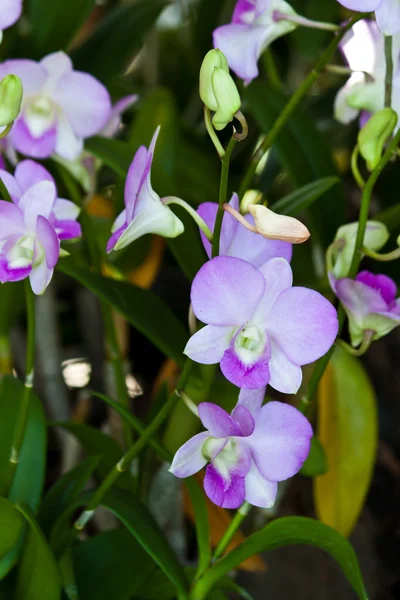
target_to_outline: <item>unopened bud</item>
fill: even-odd
[[[218,104],[214,94],[212,82],[212,78],[215,68],[220,68],[229,74],[229,68],[227,60],[224,54],[219,49],[209,50],[204,59],[200,71],[200,84],[199,89],[202,102],[211,110],[215,112],[218,108]]]
[[[17,117],[20,111],[23,91],[21,79],[17,76],[11,74],[4,77],[0,82],[0,126],[2,127],[10,125]]]
[[[261,191],[257,190],[247,190],[244,195],[240,205],[240,212],[244,215],[248,213],[251,205],[259,204],[262,199],[263,195]]]
[[[268,239],[285,241],[294,244],[299,244],[304,242],[310,237],[310,233],[305,225],[295,218],[283,215],[276,214],[265,206],[253,204],[249,206],[249,212],[254,217],[256,232]]]
[[[395,129],[398,119],[397,113],[392,108],[384,108],[373,115],[364,126],[359,133],[358,138],[358,144],[360,152],[366,162],[369,171],[373,171],[378,165],[381,158],[385,143],[387,142]]]

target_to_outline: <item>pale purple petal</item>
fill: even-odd
[[[349,9],[355,11],[364,12],[375,11],[382,3],[382,0],[338,0],[340,4]]]
[[[4,240],[14,235],[21,235],[25,232],[25,228],[23,214],[19,207],[7,201],[0,201],[0,240]]]
[[[231,436],[241,436],[241,432],[239,424],[223,409],[219,406],[215,404],[207,402],[199,403],[198,410],[200,419],[203,425],[213,437],[219,438],[223,438]]]
[[[80,224],[74,220],[64,220],[60,221],[56,219],[51,219],[51,222],[57,234],[59,240],[63,240],[74,239],[81,237],[82,231]]]
[[[7,28],[14,24],[19,18],[21,14],[22,10],[22,0],[1,0],[0,7],[0,29],[2,30]]]
[[[229,381],[240,388],[251,389],[258,389],[267,385],[270,379],[269,365],[270,355],[269,350],[249,365],[244,364],[237,355],[233,348],[229,348],[225,353],[221,361],[220,366],[222,372]]]
[[[7,60],[0,65],[0,79],[9,74],[14,74],[22,78],[24,97],[32,96],[41,92],[47,78],[47,73],[45,68],[35,61],[26,59]]]
[[[74,220],[78,218],[80,211],[80,207],[73,202],[72,201],[60,198],[56,198],[53,208],[53,213],[56,219],[60,221],[65,220]]]
[[[337,296],[347,309],[351,311],[355,316],[361,318],[371,312],[384,312],[388,309],[385,301],[382,297],[379,291],[367,285],[360,281],[357,281],[347,278],[337,280],[335,288]]]
[[[262,388],[252,390],[248,389],[241,389],[239,395],[238,402],[236,406],[243,406],[248,409],[251,414],[255,416],[261,407],[263,403],[266,391],[265,387],[260,387]]]
[[[151,166],[151,159],[148,161],[148,152],[145,146],[141,146],[135,154],[129,169],[128,172],[125,184],[125,192],[124,192],[126,211],[126,216],[127,222],[130,222],[133,218],[134,211],[137,197],[140,187],[143,183],[144,178]]]
[[[233,255],[229,252],[229,248],[240,226],[239,222],[231,215],[224,211],[220,237],[220,255]],[[218,210],[218,204],[211,202],[207,202],[200,205],[197,210],[198,213],[206,223],[211,231],[213,233],[216,217]],[[212,249],[211,244],[200,229],[200,233],[203,245],[209,258],[211,258]],[[237,194],[233,194],[229,202],[230,205],[237,210],[239,209],[239,200]],[[235,255],[239,258],[246,258],[243,256]]]
[[[232,413],[232,418],[238,423],[242,437],[246,437],[250,436],[253,432],[255,427],[255,422],[253,417],[251,413],[245,406],[238,404],[234,409]]]
[[[118,101],[112,106],[108,121],[99,134],[103,137],[112,138],[117,134],[119,129],[121,125],[121,114],[131,107],[131,106],[137,102],[138,96],[134,94],[122,98]]]
[[[15,178],[21,190],[22,194],[35,184],[44,181],[51,181],[55,185],[53,177],[41,164],[31,160],[24,160],[17,165],[15,172]]]
[[[283,258],[275,258],[266,262],[260,267],[259,272],[263,275],[265,282],[265,288],[264,293],[258,305],[254,314],[253,321],[265,325],[270,320],[269,313],[283,291],[291,288],[293,280],[292,270],[288,262]]]
[[[45,261],[43,261],[37,265],[33,267],[29,275],[30,282],[32,290],[36,295],[42,295],[46,289],[50,282],[52,278],[54,270],[48,268]]]
[[[183,445],[176,453],[169,470],[177,477],[182,478],[188,477],[198,472],[207,464],[207,460],[202,452],[203,445],[209,437],[209,432],[203,432],[194,436]]]
[[[41,136],[37,138],[33,137],[26,123],[23,118],[19,118],[15,124],[10,135],[11,135],[12,143],[15,149],[25,155],[40,159],[47,158],[54,152],[56,145],[56,126],[52,127]]]
[[[137,198],[133,208],[133,217],[134,217],[145,209],[147,209],[147,205],[149,205],[149,199],[159,205],[160,201],[159,196],[154,191],[151,184],[151,168],[155,150],[156,143],[160,132],[160,126],[158,126],[151,140],[147,153],[146,164],[139,183]],[[168,207],[168,209],[171,215],[173,214]]]
[[[303,365],[313,362],[325,354],[333,344],[338,331],[338,321],[336,311],[332,304],[316,291],[301,287],[294,287],[283,291],[269,313],[267,329],[272,338],[280,347],[290,361],[298,365]]]
[[[216,29],[213,34],[213,41],[214,47],[222,51],[226,57],[230,67],[238,77],[248,82],[257,77],[259,73],[257,62],[265,40],[266,32],[263,27],[252,28],[251,26],[239,23],[231,23],[233,24],[224,25]]]
[[[245,500],[252,505],[262,508],[271,508],[274,504],[277,493],[278,487],[277,483],[268,480],[263,477],[254,462],[252,461],[251,467],[245,478]]]
[[[233,476],[226,481],[213,465],[209,465],[206,470],[204,481],[204,489],[209,499],[215,504],[220,507],[230,509],[237,509],[243,504],[245,497],[245,481],[243,477],[237,476]]]
[[[54,94],[54,99],[66,114],[69,121],[75,134],[84,138],[94,135],[102,129],[106,123],[110,115],[111,109],[111,102],[109,94],[107,90],[102,84],[89,74],[77,71],[72,71],[64,74],[58,82]]]
[[[0,178],[4,184],[8,191],[14,203],[17,204],[22,194],[20,187],[15,178],[11,174],[6,171],[2,169],[0,172]]]
[[[380,62],[380,55],[383,50],[382,36],[379,31],[374,21],[363,19],[355,24],[342,40],[340,44],[340,49],[343,54],[348,65],[352,71],[364,71],[371,74],[375,72],[378,62]],[[357,81],[365,81],[365,77],[361,76]],[[382,44],[382,50],[379,49]]]
[[[311,440],[313,433],[310,423],[298,410],[289,405],[278,402],[272,401],[262,407],[258,415],[254,432],[246,441],[258,468],[263,476],[270,481],[282,481],[291,477],[298,472],[309,454]]]
[[[56,197],[56,191],[54,183],[50,181],[42,181],[32,186],[24,193],[19,202],[19,206],[22,210],[24,214],[24,221],[28,230],[34,232],[36,228],[36,222],[39,215],[41,215],[47,219],[50,217]]]
[[[56,144],[55,151],[64,159],[72,161],[79,157],[83,150],[83,139],[74,130],[70,122],[67,118],[65,114],[60,112],[58,115],[56,131]]]
[[[49,95],[53,96],[60,79],[65,75],[72,72],[73,68],[72,62],[68,55],[62,51],[58,51],[45,56],[39,63],[45,68],[47,73],[46,85],[45,90]]]
[[[270,380],[269,385],[281,393],[290,394],[295,394],[300,387],[302,380],[302,371],[301,367],[291,362],[286,356],[280,347],[272,340],[271,343],[271,358],[269,362],[270,376]]]
[[[57,263],[59,257],[60,245],[59,240],[52,224],[43,216],[39,215],[37,218],[36,233],[37,240],[45,250],[45,263],[49,269],[53,269]]]
[[[377,9],[375,14],[377,23],[380,30],[385,36],[392,36],[396,34],[400,31],[400,4],[399,0],[383,0]]]
[[[116,245],[127,228],[127,224],[123,224],[123,225],[113,232],[107,243],[107,247],[106,249],[107,253],[109,253],[113,250],[114,250]]]
[[[389,277],[385,275],[380,274],[376,275],[368,271],[362,271],[356,276],[356,280],[361,282],[373,289],[376,289],[380,294],[386,303],[389,305],[395,300],[397,292],[397,287],[395,282]]]
[[[229,346],[233,331],[231,326],[219,326],[207,325],[194,334],[189,340],[184,350],[185,354],[195,361],[202,364],[214,364],[219,363],[224,353]]]
[[[197,318],[207,324],[240,326],[251,318],[254,311],[260,300],[265,288],[265,282],[261,273],[251,265],[243,260],[231,257],[216,257],[204,265],[196,275],[192,285],[191,294],[191,300],[194,312]]]

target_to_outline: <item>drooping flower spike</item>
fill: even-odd
[[[8,28],[15,24],[21,16],[22,8],[22,0],[1,0],[0,7],[0,43],[3,36],[3,30]]]
[[[247,389],[257,389],[269,384],[275,389],[284,393],[296,393],[302,381],[301,366],[313,362],[325,354],[334,342],[338,329],[337,313],[332,304],[317,292],[301,287],[292,287],[292,272],[289,264],[284,258],[273,258],[262,265],[259,270],[247,262],[238,258],[224,256],[214,258],[202,267],[193,281],[191,292],[191,300],[194,313],[198,319],[207,325],[190,338],[184,351],[194,361],[205,364],[220,363],[221,370],[227,379],[239,387]]]
[[[211,403],[201,403],[198,408],[201,421],[206,431],[196,435],[187,442],[177,451],[170,469],[173,474],[181,478],[189,477],[199,471],[208,464],[204,480],[204,489],[210,500],[220,507],[233,509],[239,508],[245,500],[255,506],[266,508],[274,504],[277,491],[277,483],[293,476],[300,470],[309,453],[312,429],[307,419],[296,409],[289,405],[274,401],[270,402],[263,406],[264,390],[241,390],[238,403],[230,415],[220,407]]]
[[[375,22],[367,20],[363,20],[356,23],[343,39],[340,45],[341,50],[348,65],[353,72],[350,78],[337,94],[335,101],[335,116],[337,120],[346,124],[354,120],[361,113],[360,123],[362,127],[371,113],[373,114],[384,107],[386,66],[384,47],[384,36],[379,30]],[[400,55],[400,34],[393,36],[393,57],[394,71],[392,95],[392,108],[400,115],[400,81],[399,77]]]
[[[170,238],[174,238],[182,233],[184,229],[182,222],[177,218],[168,206],[165,206],[160,198],[152,188],[151,183],[151,167],[156,143],[160,128],[158,126],[148,149],[142,145],[136,153],[129,169],[125,186],[125,209],[117,218],[114,223],[111,236],[107,245],[107,252],[122,249],[143,235],[151,233]]]
[[[13,146],[17,151],[34,158],[46,158],[55,153],[68,160],[73,160],[79,156],[83,149],[83,140],[98,133],[105,125],[110,117],[111,105],[109,94],[105,87],[89,74],[74,70],[70,58],[62,51],[47,56],[39,62],[21,59],[7,61],[0,65],[0,78],[11,73],[18,75],[23,82],[24,94],[21,112],[10,135]]]
[[[344,307],[349,319],[349,328],[352,345],[356,347],[362,343],[366,335],[370,332],[372,340],[376,340],[384,336],[400,324],[400,299],[396,300],[397,286],[392,279],[384,275],[376,275],[367,271],[361,271],[354,280],[349,278],[343,278],[331,281],[334,290]]]
[[[269,240],[256,233],[251,232],[242,225],[230,214],[225,212],[223,218],[220,239],[220,255],[241,258],[258,268],[271,258],[282,257],[289,261],[292,259],[292,245],[288,243],[277,240]],[[209,227],[212,232],[214,228],[218,207],[217,203],[207,202],[200,205],[197,211]],[[201,238],[208,257],[211,258],[212,250],[211,244],[203,232],[200,232]],[[239,202],[238,195],[234,193],[229,203],[235,210],[239,211]],[[254,225],[254,218],[251,214],[244,217],[250,225]]]
[[[391,36],[399,32],[400,32],[400,0],[338,0],[341,5],[349,9],[360,12],[364,12],[375,11],[376,21],[380,30],[384,35]]]
[[[41,165],[31,160],[26,160],[19,163],[15,170],[14,176],[4,170],[0,170],[0,177],[8,190],[14,203],[18,206],[22,203],[22,198],[27,191],[36,184],[45,181],[51,182],[56,189],[55,181],[49,172]],[[56,197],[52,204],[50,213],[48,213],[47,218],[54,228],[59,240],[64,240],[77,238],[81,236],[81,227],[77,220],[81,209],[71,201],[61,198]]]

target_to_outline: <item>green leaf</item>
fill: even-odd
[[[46,426],[44,414],[40,401],[34,393],[30,404],[28,421],[20,456],[20,461],[18,465],[9,498],[12,502],[27,503],[35,512],[40,501],[44,480],[46,456]],[[13,433],[19,409],[21,404],[24,387],[22,382],[11,376],[5,376],[0,383],[0,490],[4,484],[7,466],[11,449]]]
[[[24,531],[24,520],[21,514],[10,501],[4,498],[0,498],[0,529],[1,533],[0,538],[0,561],[9,554],[18,543]]]
[[[15,596],[14,600],[59,600],[61,596],[61,582],[60,577],[55,559],[49,547],[42,531],[37,523],[33,514],[29,508],[24,506],[17,507],[25,518],[29,525],[29,530],[18,570]]]
[[[112,78],[122,74],[135,55],[140,49],[149,31],[152,27],[163,9],[167,4],[166,0],[137,0],[117,7],[109,12],[91,36],[76,50],[72,54],[72,59],[76,68],[90,73],[105,83],[109,82]]]
[[[316,127],[312,118],[298,109],[290,119],[273,144],[282,164],[285,168],[294,184],[299,187],[328,176],[337,175],[337,170],[333,162],[330,147]],[[325,248],[331,243],[339,226],[345,221],[345,211],[346,203],[343,185],[339,184],[335,189],[325,193],[324,203],[315,203],[310,210],[313,226],[314,239],[319,239]],[[255,80],[246,90],[246,95],[253,113],[263,133],[267,133],[281,112],[287,101],[286,97],[263,82]]]
[[[302,475],[307,476],[313,477],[325,474],[328,468],[326,455],[323,447],[321,443],[314,435],[311,441],[311,445],[310,452],[299,473]]]
[[[28,4],[31,23],[32,36],[37,56],[41,58],[46,54],[67,48],[70,42],[86,20],[95,5],[96,0],[53,0],[50,2],[47,0],[31,0]]]
[[[76,467],[58,479],[47,493],[42,504],[39,516],[39,521],[44,532],[49,535],[53,525],[57,520],[60,514],[66,510],[70,504],[82,491],[89,478],[99,465],[100,457],[92,456],[83,461]]]
[[[197,575],[203,573],[208,567],[211,561],[211,537],[210,526],[205,495],[202,489],[195,478],[193,477],[185,479],[184,483],[189,493],[195,517],[196,537],[199,555],[198,560]]]
[[[285,215],[295,216],[305,209],[310,207],[314,202],[320,198],[332,187],[337,184],[340,180],[338,177],[333,176],[320,179],[304,186],[280,199],[270,207],[274,212]]]
[[[74,568],[79,594],[79,600],[107,600],[114,598],[121,600],[130,600],[133,595],[143,598],[149,598],[148,590],[153,588],[153,581],[156,575],[161,584],[159,599],[163,600],[171,596],[171,588],[168,592],[169,581],[163,573],[159,572],[157,566],[147,553],[129,532],[125,529],[119,529],[98,535],[76,546],[73,553]],[[174,595],[174,590],[172,590],[172,598]]]
[[[130,145],[127,142],[110,138],[98,137],[93,137],[85,141],[85,149],[93,154],[113,170],[120,176],[125,179],[130,165],[133,159],[134,151]]]
[[[273,521],[261,530],[253,534],[226,556],[213,565],[195,585],[191,596],[193,600],[203,600],[220,579],[244,561],[255,554],[284,546],[303,544],[315,546],[329,553],[340,565],[344,574],[361,600],[369,600],[366,592],[356,556],[349,542],[333,529],[313,519],[301,517],[285,517]]]
[[[183,325],[165,303],[150,291],[138,287],[131,284],[106,278],[76,266],[67,258],[59,266],[59,270],[72,277],[91,291],[102,300],[108,303],[125,317],[130,323],[150,340],[163,352],[180,366],[184,365],[185,361],[182,352],[187,341],[188,335]]]
[[[0,315],[0,336],[7,336],[16,319],[24,311],[24,301],[23,282],[8,282],[7,285],[0,285],[0,304],[1,308]]]

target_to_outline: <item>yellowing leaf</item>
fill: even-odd
[[[371,478],[377,447],[378,428],[375,395],[367,374],[360,360],[350,355],[338,346],[320,384],[318,399],[318,437],[325,449],[328,465],[328,473],[314,479],[314,496],[317,513],[320,520],[334,528],[346,537],[350,534],[362,509]]]

